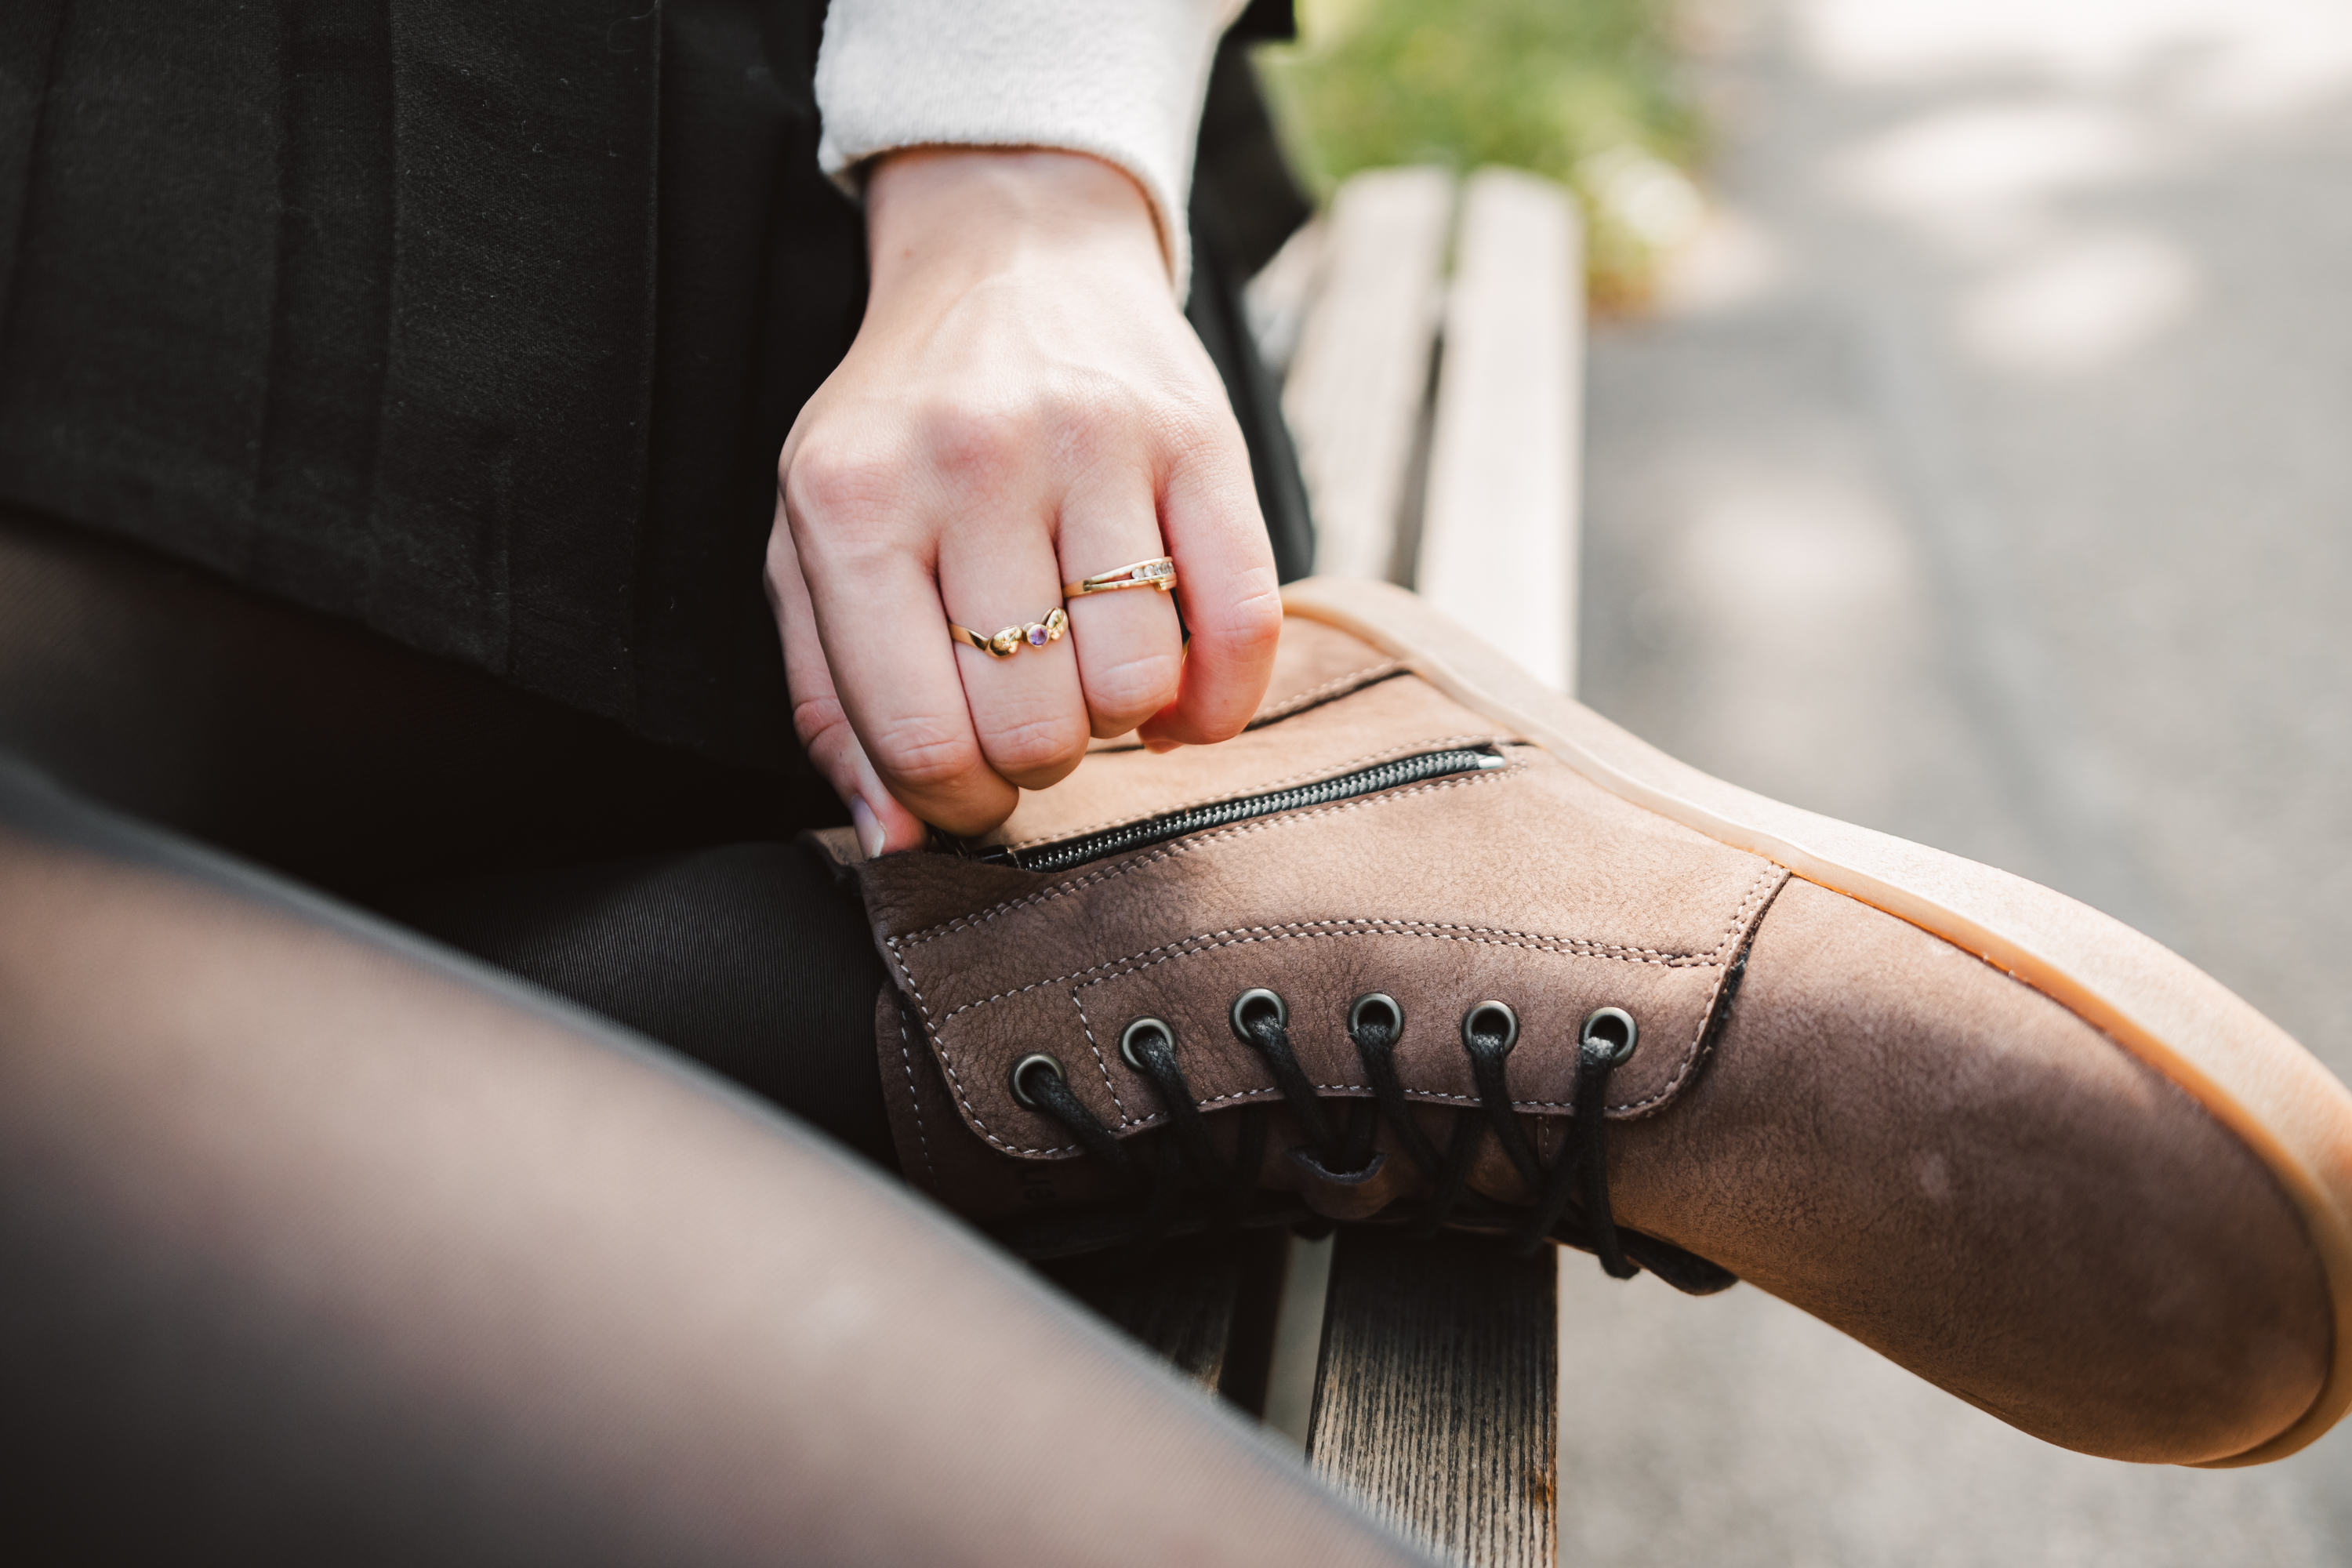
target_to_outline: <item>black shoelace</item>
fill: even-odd
[[[1733,1282],[1728,1272],[1669,1243],[1617,1226],[1609,1201],[1605,1105],[1611,1078],[1633,1055],[1639,1038],[1635,1020],[1622,1009],[1603,1006],[1585,1020],[1579,1042],[1573,1106],[1559,1148],[1547,1166],[1511,1106],[1504,1064],[1518,1038],[1518,1019],[1503,1002],[1483,1001],[1467,1011],[1461,1027],[1482,1115],[1459,1117],[1443,1151],[1413,1115],[1394,1059],[1403,1024],[1402,1007],[1384,993],[1367,994],[1350,1005],[1347,1032],[1365,1068],[1374,1097],[1339,1102],[1320,1099],[1291,1045],[1284,1000],[1271,990],[1255,989],[1236,998],[1229,1013],[1234,1032],[1259,1053],[1307,1143],[1292,1155],[1334,1181],[1370,1179],[1387,1155],[1373,1149],[1381,1121],[1431,1184],[1431,1196],[1401,1215],[1415,1235],[1429,1236],[1450,1224],[1508,1234],[1516,1251],[1531,1254],[1548,1237],[1594,1253],[1608,1274],[1624,1279],[1647,1268],[1678,1288],[1703,1294]],[[1128,1239],[1147,1246],[1167,1234],[1185,1207],[1187,1180],[1227,1226],[1247,1223],[1263,1196],[1256,1186],[1267,1135],[1262,1104],[1240,1110],[1234,1157],[1221,1156],[1178,1060],[1174,1029],[1148,1016],[1129,1024],[1118,1043],[1123,1060],[1151,1081],[1170,1119],[1164,1134],[1130,1144],[1106,1127],[1069,1088],[1056,1058],[1035,1053],[1016,1063],[1010,1077],[1016,1098],[1066,1127],[1081,1148],[1136,1189],[1140,1211]],[[1469,1178],[1486,1139],[1493,1137],[1536,1198],[1530,1206],[1508,1208],[1471,1191]],[[1736,988],[1743,957],[1723,988],[1717,1016]]]

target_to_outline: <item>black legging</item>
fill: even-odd
[[[664,1037],[881,1155],[869,1012],[879,973],[855,911],[788,844],[716,847],[791,821],[755,784],[667,758],[324,622],[248,601],[195,574],[17,519],[0,521],[0,1554],[19,1561],[308,1563],[1369,1563],[1416,1561],[1219,1410],[868,1165],[674,1053],[375,916],[192,841],[198,835],[436,927],[534,980]]]

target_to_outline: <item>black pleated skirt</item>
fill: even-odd
[[[859,214],[817,171],[814,75],[822,0],[9,0],[0,6],[0,500],[128,538],[680,747],[757,767],[797,768],[775,635],[759,585],[777,452],[793,417],[853,339],[866,288]],[[1270,386],[1240,324],[1238,279],[1305,211],[1290,191],[1238,225],[1208,216],[1192,315],[1236,396],[1287,574],[1305,569],[1306,513]]]

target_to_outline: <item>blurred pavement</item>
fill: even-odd
[[[2056,886],[2165,939],[2352,1076],[2352,5],[2287,0],[1730,0],[1696,18],[1720,145],[1711,184],[1722,215],[1677,268],[1655,318],[1595,329],[1590,369],[1582,696],[1600,710],[1692,763],[1771,795],[1985,860]],[[1563,1287],[1562,1562],[1570,1564],[2319,1564],[2352,1563],[2352,1429],[2277,1466],[2224,1473],[2133,1468],[2069,1455],[2011,1431],[1752,1289],[1690,1301],[1645,1279],[1619,1289],[1571,1255]]]

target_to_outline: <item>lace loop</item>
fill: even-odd
[[[1403,1011],[1391,996],[1375,992],[1357,997],[1349,1010],[1348,1033],[1371,1081],[1377,1104],[1409,1156],[1433,1184],[1441,1179],[1441,1157],[1411,1111],[1395,1064],[1394,1052],[1402,1033]]]
[[[1609,1204],[1606,1160],[1606,1093],[1612,1072],[1632,1056],[1639,1034],[1633,1019],[1620,1008],[1605,1007],[1588,1016],[1580,1034],[1572,1116],[1538,1203],[1515,1238],[1515,1249],[1526,1256],[1557,1227],[1574,1200],[1580,1204],[1580,1237],[1612,1278],[1628,1279],[1641,1269],[1626,1258]]]
[[[1068,1086],[1063,1066],[1057,1058],[1043,1053],[1032,1053],[1016,1062],[1010,1076],[1013,1093],[1019,1102],[1049,1115],[1065,1126],[1087,1152],[1117,1174],[1131,1180],[1136,1176],[1133,1163],[1121,1142],[1110,1132]]]
[[[1372,1098],[1357,1101],[1340,1135],[1297,1058],[1287,1031],[1287,1007],[1277,993],[1259,987],[1244,993],[1229,1011],[1232,1026],[1265,1060],[1284,1100],[1326,1169],[1337,1173],[1364,1169],[1383,1122],[1433,1185],[1431,1196],[1410,1221],[1412,1234],[1429,1236],[1464,1214],[1477,1229],[1508,1217],[1472,1192],[1469,1183],[1483,1141],[1492,1133],[1535,1198],[1510,1228],[1515,1247],[1526,1254],[1551,1237],[1592,1250],[1611,1277],[1628,1279],[1646,1263],[1681,1289],[1712,1290],[1730,1282],[1731,1275],[1671,1245],[1637,1233],[1620,1234],[1612,1213],[1608,1186],[1606,1103],[1611,1078],[1636,1051],[1639,1027],[1630,1012],[1609,1005],[1589,1015],[1580,1033],[1571,1110],[1558,1150],[1548,1166],[1529,1139],[1510,1098],[1506,1063],[1521,1032],[1517,1012],[1499,1000],[1478,1001],[1463,1016],[1461,1035],[1477,1091],[1479,1115],[1460,1117],[1442,1155],[1415,1117],[1394,1060],[1405,1026],[1402,1007],[1387,993],[1366,993],[1349,1008],[1346,1031],[1371,1083]],[[1041,1053],[1023,1058],[1012,1070],[1015,1098],[1066,1126],[1082,1147],[1135,1186],[1143,1208],[1130,1240],[1148,1246],[1178,1220],[1187,1168],[1237,1224],[1253,1205],[1265,1151],[1265,1105],[1240,1110],[1232,1163],[1221,1158],[1178,1059],[1173,1026],[1144,1016],[1125,1026],[1118,1054],[1156,1089],[1169,1123],[1149,1171],[1069,1089],[1060,1061]],[[1736,963],[1723,993],[1727,1005],[1743,964]]]
[[[1229,1015],[1235,1033],[1256,1049],[1266,1062],[1287,1107],[1328,1169],[1345,1169],[1346,1153],[1333,1133],[1316,1089],[1297,1060],[1286,1030],[1287,1007],[1276,992],[1261,988],[1244,992],[1234,1003]]]
[[[1516,1012],[1502,1003],[1490,1000],[1477,1003],[1465,1014],[1461,1028],[1464,1046],[1470,1058],[1480,1106],[1506,1154],[1533,1194],[1542,1191],[1543,1173],[1538,1158],[1512,1107],[1506,1072],[1506,1059],[1517,1040],[1519,1026]]]
[[[1121,1033],[1118,1051],[1123,1060],[1150,1079],[1169,1119],[1171,1131],[1185,1159],[1209,1187],[1228,1186],[1231,1178],[1223,1161],[1215,1154],[1204,1125],[1205,1119],[1175,1057],[1173,1027],[1158,1018],[1143,1017],[1128,1024]]]
[[[1444,1168],[1429,1205],[1412,1224],[1410,1234],[1424,1239],[1434,1235],[1450,1222],[1465,1198],[1470,1197],[1469,1181],[1480,1147],[1490,1128],[1483,1118],[1460,1117],[1447,1148]]]

